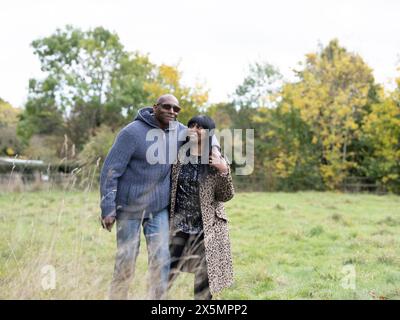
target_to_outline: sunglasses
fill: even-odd
[[[158,104],[165,110],[171,110],[171,107],[176,113],[180,112],[181,108],[179,106],[171,104]]]

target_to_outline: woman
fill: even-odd
[[[212,299],[212,295],[231,285],[233,281],[232,256],[228,230],[228,220],[224,210],[223,202],[229,201],[234,196],[234,189],[229,165],[219,152],[215,151],[207,153],[212,141],[208,131],[216,128],[213,120],[206,116],[200,115],[191,119],[188,124],[189,138],[179,151],[177,163],[173,165],[171,175],[172,184],[171,191],[170,229],[171,233],[170,246],[171,260],[170,287],[180,271],[191,272],[195,274],[194,289],[194,299]]]

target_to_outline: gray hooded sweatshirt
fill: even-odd
[[[159,127],[150,106],[139,110],[135,120],[122,129],[119,133],[105,160],[101,173],[100,182],[101,204],[101,214],[103,218],[108,215],[113,214],[119,219],[138,219],[145,218],[168,207],[170,200],[170,179],[171,165],[176,158],[180,146],[184,143],[187,128],[179,122],[175,121],[172,126],[164,130]]]

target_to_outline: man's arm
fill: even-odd
[[[105,160],[101,173],[100,182],[101,204],[100,203],[101,211],[101,216],[103,219],[108,216],[116,216],[116,195],[118,187],[118,178],[123,175],[135,149],[135,138],[130,134],[125,127],[118,135]]]

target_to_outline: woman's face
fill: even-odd
[[[190,141],[196,142],[200,144],[206,137],[206,130],[202,127],[197,124],[198,123],[192,123],[188,130],[188,134],[190,139]]]

